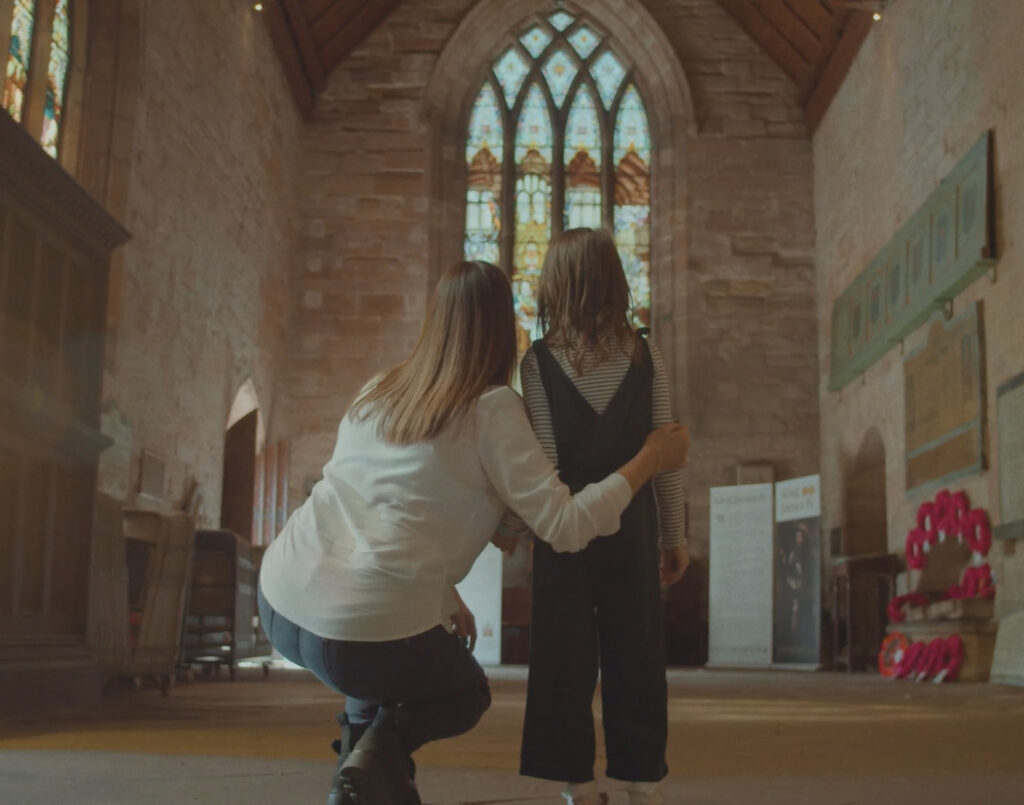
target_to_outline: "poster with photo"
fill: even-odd
[[[775,507],[776,521],[773,557],[774,569],[773,643],[772,652],[773,663],[819,666],[821,649],[821,591],[820,476],[813,475],[779,482],[775,487]]]

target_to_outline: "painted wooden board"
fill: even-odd
[[[1000,521],[1004,524],[1024,520],[1024,372],[999,387],[997,394],[997,422],[1000,499]]]
[[[993,266],[995,253],[991,172],[991,136],[986,132],[906,223],[896,231],[891,240],[838,295],[833,305],[830,390],[839,390],[866,369]]]
[[[984,465],[983,436],[984,410],[983,367],[983,342],[981,338],[981,308],[979,302],[944,325],[940,320],[932,323],[927,344],[906,357],[904,362],[905,380],[906,485],[909,492],[932,482],[944,482],[960,476],[980,471]]]

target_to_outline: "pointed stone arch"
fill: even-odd
[[[686,310],[686,267],[688,258],[686,154],[687,140],[696,133],[696,120],[691,88],[676,53],[661,28],[639,0],[593,0],[578,10],[613,35],[617,48],[627,54],[633,65],[633,78],[645,101],[654,148],[652,158],[651,280],[653,301],[652,326],[677,390],[685,388],[687,332],[681,316]],[[464,17],[441,52],[424,92],[422,111],[431,133],[429,188],[431,207],[428,287],[432,287],[442,269],[461,258],[467,172],[462,155],[472,103],[494,58],[512,41],[525,19],[553,8],[549,0],[524,0],[515,4],[497,0],[480,0]],[[684,408],[686,399],[677,394],[677,406]]]

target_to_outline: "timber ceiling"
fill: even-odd
[[[872,23],[872,12],[882,8],[887,0],[716,0],[770,56],[798,87],[807,122],[813,132],[836,94]],[[404,0],[267,0],[263,3],[266,22],[293,94],[302,114],[308,119],[331,71]]]

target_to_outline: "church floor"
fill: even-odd
[[[1024,803],[1024,689],[988,685],[895,683],[870,675],[683,670],[670,672],[670,774],[664,785],[666,803],[678,805],[921,803]],[[13,804],[88,803],[322,803],[333,764],[329,747],[339,700],[306,673],[276,668],[265,679],[258,669],[243,669],[234,683],[222,677],[177,685],[166,698],[157,690],[111,692],[102,710],[17,719],[0,717],[0,802]],[[424,802],[435,805],[559,804],[559,785],[516,775],[526,671],[518,668],[490,669],[494,703],[478,727],[466,736],[430,745],[417,753],[418,779]],[[606,781],[612,805],[627,803],[620,783]]]

